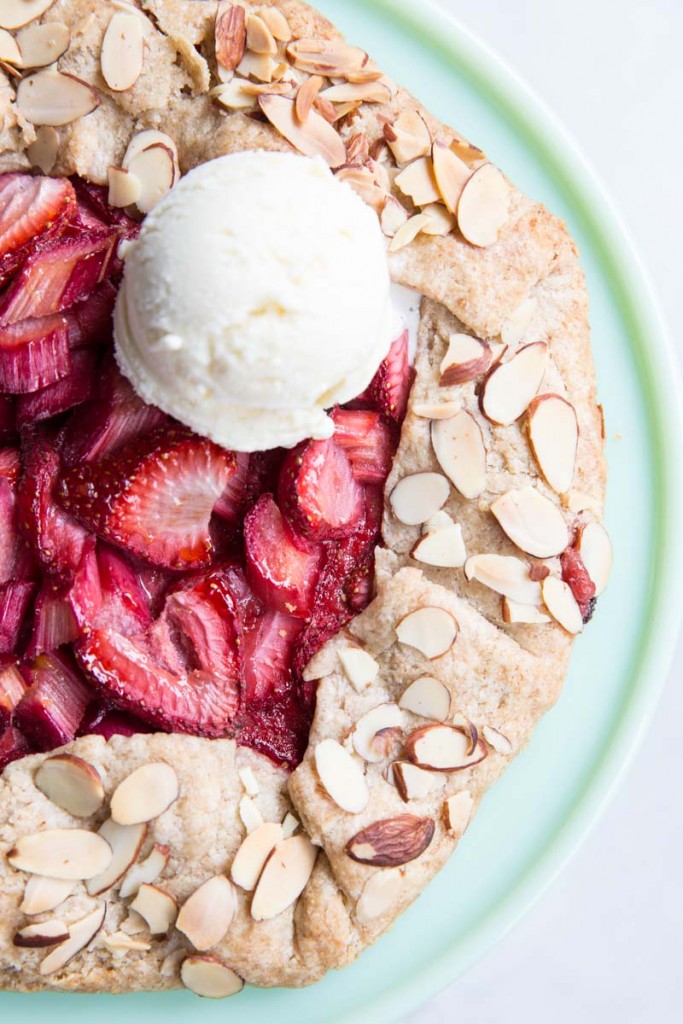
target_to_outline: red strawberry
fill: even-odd
[[[568,547],[561,556],[562,579],[568,584],[579,606],[585,622],[591,616],[594,608],[596,587],[592,581],[577,549],[573,547]]]
[[[247,577],[256,594],[273,609],[301,618],[307,618],[310,613],[313,594],[319,573],[323,551],[316,545],[309,545],[309,551],[296,545],[290,529],[271,495],[262,495],[252,509],[248,512],[244,522],[244,537],[247,573]]]
[[[346,536],[354,530],[363,515],[363,502],[362,489],[354,478],[350,462],[343,450],[331,440],[305,442],[289,452],[281,470],[278,493],[280,506],[297,532],[318,540],[325,540]]]
[[[84,620],[85,625],[111,628],[130,636],[142,633],[151,625],[152,620],[150,596],[144,587],[139,574],[133,567],[123,553],[98,542],[96,555],[97,581],[99,588],[100,600],[95,614]],[[94,604],[96,599],[93,585],[91,592],[90,605]]]
[[[0,287],[4,284],[38,245],[60,234],[75,211],[76,201],[73,187],[68,180],[14,173],[0,175]]]
[[[60,414],[86,401],[89,397],[94,385],[95,368],[97,363],[97,352],[91,349],[77,349],[71,355],[72,368],[68,375],[56,382],[31,393],[19,395],[16,415],[19,428]]]
[[[393,342],[387,356],[381,364],[366,391],[354,401],[353,406],[362,406],[366,404],[378,410],[391,422],[400,424],[404,419],[411,387],[414,379],[414,371],[409,362],[409,335],[407,329]]]
[[[98,700],[92,702],[87,710],[79,728],[78,736],[93,735],[101,735],[107,740],[116,735],[130,736],[154,731],[154,727],[135,716],[116,710],[106,702]]]
[[[302,621],[282,612],[267,609],[259,618],[253,628],[244,634],[240,649],[247,705],[276,699],[292,686],[291,665],[294,644],[303,627]]]
[[[139,223],[132,219],[125,210],[111,207],[108,202],[108,189],[104,186],[100,186],[74,175],[71,181],[77,197],[80,211],[88,211],[106,224],[126,228],[126,234],[135,234],[139,229]]]
[[[250,747],[279,764],[292,770],[301,762],[307,747],[312,717],[311,709],[292,688],[279,696],[265,701],[253,709],[247,708],[238,735],[239,745]]]
[[[245,501],[247,482],[249,475],[250,455],[247,453],[236,453],[236,466],[235,471],[228,482],[227,486],[214,507],[213,511],[215,515],[230,523],[234,523],[240,518],[245,506]]]
[[[396,445],[391,429],[382,420],[378,412],[367,410],[349,410],[337,408],[333,412],[331,417],[335,424],[334,442],[346,451],[355,478],[359,483],[384,484],[389,474]]]
[[[25,756],[32,752],[31,746],[25,736],[16,727],[11,726],[0,735],[0,774],[8,764]]]
[[[0,389],[13,394],[33,392],[61,380],[71,372],[72,364],[69,342],[68,324],[64,315],[55,314],[50,316],[22,320],[16,323],[0,327]]]
[[[12,487],[17,483],[21,472],[21,458],[19,450],[11,447],[0,449],[0,478],[6,479]]]
[[[69,656],[60,653],[42,654],[31,663],[21,668],[30,686],[15,710],[15,722],[37,750],[45,751],[72,741],[75,737],[92,694]]]
[[[112,318],[118,289],[109,281],[105,281],[85,299],[71,306],[64,314],[67,322],[70,348],[75,348],[87,346],[96,346],[110,344],[113,339],[113,322]]]
[[[60,500],[65,508],[100,537],[123,547],[153,564],[175,569],[189,569],[209,564],[213,551],[209,530],[211,511],[235,469],[235,456],[207,440],[180,429],[162,428],[131,443],[102,462],[75,466],[63,474],[59,489]]]
[[[276,493],[281,470],[287,451],[281,448],[277,448],[261,452],[251,453],[249,457],[249,467],[245,487],[244,503],[246,508],[252,505],[263,493]]]
[[[13,395],[4,395],[0,394],[0,443],[12,443],[16,438],[16,400]]]

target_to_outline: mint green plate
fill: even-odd
[[[682,577],[675,567],[674,535],[683,511],[679,442],[683,432],[675,369],[659,314],[627,237],[589,169],[547,111],[498,60],[462,28],[419,0],[319,0],[318,6],[437,114],[485,149],[523,189],[566,218],[578,242],[590,285],[594,347],[602,402],[605,407],[610,470],[608,520],[616,554],[613,578],[589,629],[577,644],[570,676],[559,704],[538,727],[531,745],[488,796],[454,858],[390,932],[355,965],[304,991],[249,989],[226,1004],[199,1000],[186,993],[131,996],[0,995],[0,1019],[65,1024],[76,1017],[109,1024],[136,1019],[151,1024],[181,1024],[188,1019],[239,1024],[394,1021],[449,983],[500,939],[557,874],[599,815],[649,722],[672,655],[683,594]]]

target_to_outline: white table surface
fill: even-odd
[[[679,1024],[683,1019],[683,644],[680,640],[676,661],[652,729],[608,811],[569,866],[525,919],[483,961],[405,1023],[412,1024],[601,1024]],[[610,192],[633,237],[658,294],[682,362],[683,282],[683,0],[435,0],[499,53],[553,109],[587,155]]]

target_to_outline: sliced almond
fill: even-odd
[[[570,489],[574,474],[579,433],[577,417],[574,407],[561,396],[554,394],[545,394],[533,399],[527,411],[527,428],[531,447],[542,474],[549,485],[559,493],[565,493]]]
[[[240,63],[244,55],[246,44],[246,19],[245,10],[242,6],[221,2],[217,6],[215,25],[215,52],[217,63],[227,70],[234,71]]]
[[[287,49],[287,55],[292,64],[300,70],[322,74],[328,77],[345,77],[349,71],[360,70],[367,64],[368,56],[365,51],[337,40],[324,40],[312,38],[301,38],[290,43]]]
[[[141,197],[141,184],[139,179],[128,170],[111,166],[108,172],[108,182],[109,186],[108,197],[109,205],[116,208],[122,208],[134,205]]]
[[[447,502],[450,492],[449,481],[442,474],[431,472],[422,472],[403,477],[392,490],[389,500],[393,513],[399,521],[407,525],[415,525],[422,524],[435,514]]]
[[[33,167],[37,167],[44,174],[50,174],[56,164],[60,142],[56,129],[50,126],[38,126],[36,130],[36,138],[27,148],[27,155]]]
[[[361,198],[379,214],[383,210],[387,197],[385,192],[378,186],[372,173],[368,168],[353,166],[340,169],[337,173],[338,180],[346,182],[359,194]]]
[[[155,143],[130,159],[128,169],[129,173],[137,180],[139,187],[139,193],[136,204],[142,214],[150,212],[159,201],[173,186],[175,179],[175,164],[173,152],[165,144]]]
[[[513,746],[510,740],[502,733],[498,730],[486,724],[482,730],[483,737],[487,744],[498,753],[505,756],[508,756],[513,753]]]
[[[503,596],[521,604],[540,605],[542,600],[540,583],[531,578],[528,564],[513,556],[504,556],[492,553],[471,556],[465,564],[464,570],[467,580],[476,580]]]
[[[256,109],[258,101],[257,94],[247,90],[247,80],[235,77],[229,83],[220,85],[211,90],[210,95],[222,106],[229,110],[241,110]]]
[[[258,14],[248,14],[246,22],[246,45],[249,50],[256,53],[273,55],[277,54],[278,50],[277,43],[265,20]]]
[[[38,972],[44,977],[56,973],[61,970],[82,950],[88,945],[103,926],[106,914],[106,904],[103,903],[88,915],[69,926],[69,939],[55,948],[42,962]]]
[[[18,947],[33,948],[43,948],[58,945],[68,940],[70,936],[69,928],[63,922],[56,919],[52,919],[26,926],[18,930],[13,937],[13,944]]]
[[[484,491],[486,484],[487,452],[481,428],[471,413],[462,408],[453,418],[432,421],[431,438],[435,455],[442,469],[462,496],[468,499],[474,499]]]
[[[415,648],[429,660],[434,660],[446,654],[454,644],[458,633],[458,625],[452,614],[444,608],[433,606],[424,606],[406,615],[397,625],[396,632],[399,642]]]
[[[16,101],[18,109],[24,118],[35,125],[61,126],[85,116],[94,110],[99,104],[100,100],[95,91],[85,82],[72,75],[49,68],[22,78],[17,88]]]
[[[400,896],[403,884],[400,870],[382,870],[371,876],[366,883],[356,905],[356,918],[360,924],[368,924],[388,913],[394,908]]]
[[[366,761],[372,763],[377,763],[384,760],[385,756],[382,743],[378,744],[374,742],[377,735],[383,733],[387,730],[402,729],[404,717],[398,705],[394,703],[383,703],[365,713],[357,722],[351,734],[351,740],[355,751]]]
[[[167,933],[176,921],[178,910],[176,902],[172,896],[160,888],[150,884],[144,883],[140,887],[130,907],[144,919],[152,935],[162,935]]]
[[[439,201],[441,197],[436,181],[432,162],[430,157],[421,157],[406,166],[395,178],[395,185],[412,200],[415,206],[422,206]]]
[[[201,885],[185,902],[180,910],[176,922],[176,929],[184,934],[198,951],[205,952],[213,948],[224,938],[233,920],[236,909],[236,895],[232,883],[223,875],[217,875]]]
[[[317,743],[315,750],[315,762],[320,781],[330,797],[340,808],[350,813],[359,813],[366,807],[369,800],[369,791],[362,766],[336,740],[329,738]]]
[[[429,217],[423,214],[419,214],[409,218],[396,232],[391,241],[389,248],[390,253],[399,251],[415,240],[422,230],[429,225],[430,221]]]
[[[145,941],[136,939],[122,931],[119,931],[105,936],[102,941],[103,946],[115,954],[121,956],[129,952],[148,952],[151,948],[151,944]]]
[[[594,522],[586,525],[580,531],[577,545],[579,553],[590,578],[595,586],[595,597],[600,596],[606,588],[611,570],[613,558],[613,551],[611,541],[607,532],[602,524]]]
[[[263,82],[256,82],[245,79],[240,81],[245,93],[254,97],[261,95],[284,95],[293,97],[296,89],[296,83],[291,80],[274,81],[269,83]]]
[[[460,837],[465,831],[469,823],[474,805],[474,801],[468,790],[463,790],[446,799],[444,806],[444,814],[446,826],[450,832],[454,833]]]
[[[22,902],[19,908],[21,913],[31,916],[51,911],[60,906],[73,892],[76,886],[76,882],[37,875],[32,875],[27,882]]]
[[[295,112],[295,101],[284,96],[259,96],[259,104],[262,111],[271,123],[295,149],[307,156],[321,156],[334,169],[346,162],[346,151],[343,141],[335,129],[322,117],[314,111],[310,112],[304,125],[298,122]]]
[[[136,911],[129,911],[128,915],[123,921],[120,927],[123,932],[128,935],[138,935],[148,931],[147,926],[143,918]]]
[[[458,133],[451,130],[454,137],[450,143],[450,147],[457,156],[469,164],[486,159],[485,153],[478,147],[469,141]]]
[[[4,29],[0,29],[0,62],[6,63],[18,67],[23,67],[23,62],[22,55],[16,40],[9,32]]]
[[[304,123],[307,119],[311,111],[314,102],[320,91],[324,82],[323,77],[316,75],[312,75],[307,78],[303,84],[299,87],[295,100],[295,114],[300,123]]]
[[[479,247],[488,247],[497,242],[500,232],[508,220],[510,203],[510,188],[501,171],[492,164],[485,164],[474,171],[466,183],[459,198],[457,211],[458,225],[463,236],[470,244]]]
[[[408,735],[405,742],[405,751],[409,760],[420,767],[435,771],[452,772],[468,768],[484,759],[487,753],[485,745],[479,739],[472,748],[470,731],[460,726],[437,724],[421,726]]]
[[[201,997],[219,999],[229,997],[238,993],[244,988],[244,980],[224,962],[215,957],[190,955],[183,960],[181,968],[181,979],[184,987]]]
[[[528,605],[520,604],[504,596],[502,602],[502,616],[505,623],[514,624],[522,623],[539,625],[551,622],[551,618],[538,608],[532,605]]]
[[[434,821],[428,817],[420,817],[409,814],[402,814],[391,818],[381,819],[362,829],[347,842],[345,849],[348,856],[360,863],[381,867],[398,867],[419,857],[429,846],[433,838],[435,830]]]
[[[113,853],[108,843],[98,835],[82,829],[50,829],[20,838],[13,849],[7,855],[7,860],[15,869],[43,876],[71,881],[87,880],[106,870],[112,861]]]
[[[428,771],[408,762],[395,762],[392,766],[393,778],[397,789],[403,801],[407,802],[414,800],[424,799],[443,788],[446,784],[446,779],[444,775]]]
[[[300,826],[300,822],[291,812],[287,812],[282,823],[282,835],[284,839],[288,838],[296,833]]]
[[[415,108],[406,108],[401,112],[396,120],[385,128],[385,138],[398,165],[402,166],[427,155],[431,152],[432,144],[431,134],[427,125],[420,113]]]
[[[187,950],[183,947],[171,952],[165,957],[161,965],[160,972],[161,976],[173,978],[178,975],[182,963],[187,957]],[[192,959],[205,959],[197,957]]]
[[[560,555],[570,543],[570,536],[568,528],[561,511],[556,505],[531,485],[518,489],[513,489],[497,498],[491,505],[491,511],[508,537],[523,551],[538,558],[548,558]]]
[[[450,335],[448,350],[441,363],[440,370],[440,386],[444,387],[463,384],[473,380],[487,372],[492,364],[492,356],[491,349],[488,343],[471,335],[460,333]]]
[[[132,865],[126,874],[119,891],[120,898],[125,899],[135,895],[142,884],[153,884],[159,879],[166,868],[170,858],[170,849],[165,845],[155,844],[153,848],[145,860]],[[128,826],[134,828],[137,826]]]
[[[345,83],[329,87],[320,94],[323,99],[334,104],[349,103],[388,103],[391,99],[391,93],[388,87],[380,81],[373,81],[362,83]]]
[[[259,795],[260,787],[252,769],[246,766],[239,769],[238,774],[247,795],[253,798]]]
[[[171,766],[163,762],[154,762],[142,766],[131,773],[117,787],[111,799],[111,814],[113,821],[121,825],[130,825],[148,822],[164,813],[179,797],[179,784],[177,774]]]
[[[88,880],[86,887],[89,895],[94,896],[102,893],[109,889],[119,881],[137,859],[147,834],[147,824],[143,823],[132,825],[121,825],[108,818],[99,829],[99,834],[109,845],[113,852],[113,856],[108,866],[103,872]]]
[[[449,401],[447,402],[428,402],[414,403],[412,407],[412,411],[417,417],[436,420],[451,419],[459,412],[462,407],[461,401]]]
[[[583,631],[583,617],[579,606],[569,585],[558,577],[549,576],[541,583],[543,601],[549,613],[568,633],[575,635]]]
[[[432,149],[432,159],[435,178],[440,195],[449,212],[455,215],[465,186],[472,174],[472,170],[449,148],[441,143],[435,143]]]
[[[284,911],[296,901],[308,882],[316,861],[318,851],[306,835],[295,835],[277,844],[267,862],[259,880],[251,905],[251,916],[256,921],[272,919]]]
[[[246,891],[250,892],[254,890],[267,860],[275,846],[285,838],[282,825],[266,821],[244,839],[236,853],[231,868],[231,877],[234,883]]]
[[[174,165],[174,182],[179,176],[177,143],[167,134],[155,129],[147,129],[134,134],[131,138],[122,161],[122,168],[128,170],[133,159],[145,150],[156,144],[162,145],[168,148],[172,153]]]
[[[37,771],[34,780],[36,787],[52,802],[75,817],[88,817],[96,813],[102,806],[105,795],[103,783],[98,771],[85,760],[70,754],[59,754],[45,759]]]
[[[283,42],[289,42],[292,37],[292,32],[288,22],[284,14],[276,7],[267,7],[259,9],[258,13],[268,27],[271,33],[276,40]]]
[[[273,83],[281,78],[287,69],[287,65],[269,55],[246,52],[235,71],[245,79],[251,77],[263,83]]]
[[[118,11],[110,19],[103,40],[100,58],[102,75],[109,88],[117,92],[125,91],[134,85],[142,72],[144,59],[144,28],[142,20],[136,15]]]
[[[457,225],[456,220],[443,205],[436,203],[432,203],[422,208],[422,213],[428,217],[430,222],[423,230],[424,234],[432,236],[445,236],[451,233]]]
[[[467,554],[463,538],[461,526],[450,520],[447,526],[436,529],[427,529],[411,550],[411,557],[415,560],[431,566],[442,568],[460,568],[464,565],[467,558]]]
[[[339,650],[338,654],[342,667],[347,678],[357,692],[361,692],[376,679],[379,671],[379,666],[375,659],[367,652],[360,648],[347,648]]]
[[[522,342],[526,340],[528,331],[538,311],[538,300],[534,297],[527,297],[516,308],[505,322],[501,330],[501,342],[507,346],[510,352],[514,352]]]
[[[548,345],[543,342],[535,342],[519,349],[509,361],[496,366],[485,380],[480,397],[481,410],[488,419],[495,424],[506,425],[512,424],[526,411],[541,386],[548,362]]]
[[[257,829],[263,822],[263,818],[254,800],[250,797],[246,795],[242,797],[238,806],[239,814],[247,833],[250,833]]]
[[[410,684],[403,693],[399,701],[399,707],[422,717],[442,722],[448,718],[451,708],[451,695],[449,689],[439,680],[431,676],[421,676]]]
[[[602,502],[594,495],[576,489],[572,489],[565,494],[561,494],[561,502],[568,510],[577,514],[588,510],[597,516],[602,516]]]
[[[0,28],[12,30],[17,29],[40,17],[51,7],[55,0],[2,0],[0,7]]]

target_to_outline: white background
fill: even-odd
[[[564,873],[525,919],[485,960],[405,1023],[414,1024],[674,1024],[683,1021],[683,643],[679,642],[677,657],[653,728],[610,808]],[[435,0],[499,53],[555,112],[582,148],[608,188],[631,233],[661,301],[679,356],[683,355],[683,0]]]

